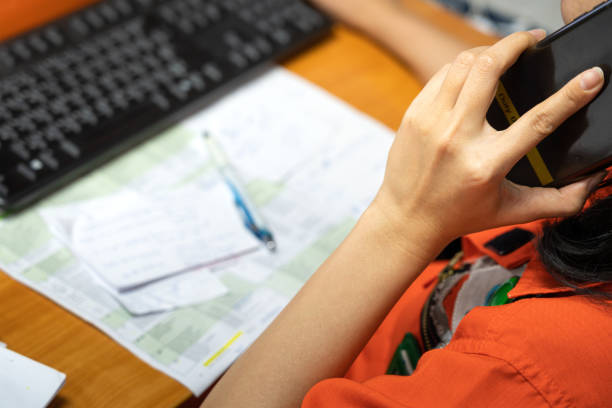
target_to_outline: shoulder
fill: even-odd
[[[385,375],[372,378],[362,383],[345,379],[330,379],[317,384],[307,395],[303,404],[303,408],[320,407],[375,407],[379,408],[418,407],[482,407],[511,408],[527,406],[532,407],[546,407],[551,406],[542,396],[519,372],[506,362],[500,359],[483,355],[451,351],[446,349],[428,351],[423,355],[414,373],[409,376],[397,376]]]
[[[602,406],[612,398],[612,390],[609,380],[612,376],[612,306],[607,306],[582,296],[569,296],[524,299],[504,306],[475,308],[463,319],[447,349],[451,351],[483,355],[503,360],[511,366],[541,393],[552,406]]]

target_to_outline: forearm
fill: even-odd
[[[405,231],[395,231],[397,225],[375,210],[368,210],[346,240],[319,269],[275,321],[245,354],[238,360],[213,390],[205,403],[205,407],[297,407],[310,387],[326,378],[342,376],[400,296],[443,245],[416,220],[410,228],[412,239],[406,239]]]
[[[421,81],[426,82],[444,65],[453,61],[460,52],[471,47],[454,36],[438,28],[420,17],[398,9],[396,12],[382,13],[379,20],[365,28],[365,32],[398,57],[410,68]]]
[[[366,34],[396,55],[425,83],[440,67],[453,60],[456,55],[463,50],[469,48],[469,44],[465,43],[452,34],[440,29],[430,22],[409,11],[400,1],[386,0],[355,0],[351,1],[325,0],[310,0],[314,3],[341,21]]]

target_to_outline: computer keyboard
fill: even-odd
[[[207,103],[225,89],[243,78],[260,66],[294,52],[319,38],[329,30],[330,21],[305,2],[294,0],[105,0],[0,44],[0,209],[5,212],[18,210],[147,138],[158,133]]]

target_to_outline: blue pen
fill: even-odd
[[[249,198],[248,194],[241,181],[236,171],[221,148],[206,130],[203,134],[205,140],[213,162],[231,191],[233,195],[235,204],[247,229],[258,239],[263,242],[268,249],[272,252],[276,250],[277,245],[270,230],[252,202]]]

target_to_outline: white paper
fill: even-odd
[[[63,373],[0,346],[0,402],[3,407],[40,408],[47,406],[63,385],[66,377]]]
[[[207,188],[196,186],[184,187],[175,191],[147,196],[129,191],[121,192],[108,197],[43,211],[43,215],[56,234],[67,242],[75,253],[96,271],[103,280],[119,291],[130,289],[180,272],[184,272],[250,252],[260,244],[246,229],[238,217],[228,188],[224,184],[217,183]]]
[[[102,280],[95,272],[90,271],[94,281],[107,291],[133,315],[145,315],[153,313],[166,312],[177,308],[195,305],[205,302],[224,295],[228,293],[228,289],[215,274],[211,272],[209,268],[196,268],[195,270],[183,273],[140,286],[130,290],[122,291],[117,290]]]

